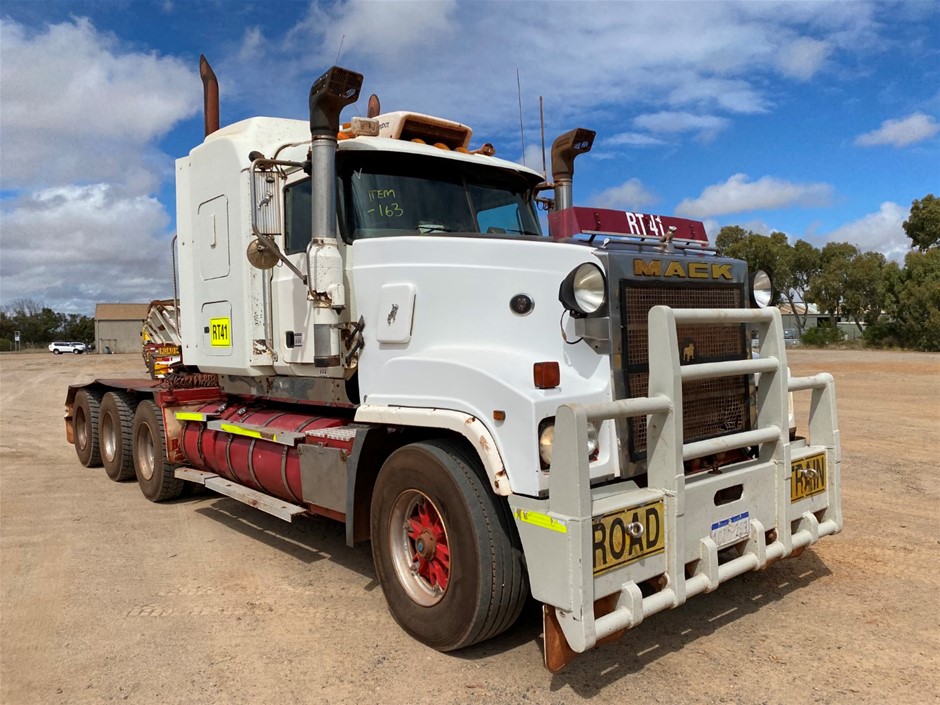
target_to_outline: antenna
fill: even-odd
[[[543,106],[543,97],[539,95],[540,126],[541,136],[542,166],[543,166],[543,177],[547,182],[546,152],[545,147],[545,130]]]
[[[519,69],[517,68],[516,72],[517,76],[517,90],[519,106],[520,128],[522,148],[522,153],[523,165],[526,166],[525,143],[522,106],[521,93],[521,85]]]
[[[345,39],[345,32],[342,36],[340,44],[338,50],[336,59],[337,60],[333,63],[338,66],[341,53]]]

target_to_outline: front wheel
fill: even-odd
[[[55,355],[59,355],[63,352],[61,350],[55,349],[54,348],[53,352]]]
[[[165,434],[162,412],[152,400],[143,400],[138,406],[134,417],[132,434],[133,444],[133,462],[139,485],[145,497],[155,503],[178,497],[184,488],[184,481],[175,478],[172,467],[166,464]]]
[[[529,592],[519,542],[506,504],[492,493],[476,460],[465,456],[455,445],[438,440],[408,445],[394,452],[383,465],[374,489],[371,514],[372,550],[376,571],[392,615],[407,632],[420,641],[440,651],[453,651],[496,636],[516,622]]]

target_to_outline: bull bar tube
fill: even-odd
[[[511,495],[509,500],[526,556],[533,597],[544,603],[546,666],[557,671],[572,657],[641,623],[645,617],[682,604],[691,596],[715,590],[722,582],[785,557],[842,529],[840,464],[841,456],[833,377],[827,373],[789,379],[780,312],[776,309],[676,309],[658,305],[649,310],[649,396],[601,403],[561,405],[557,410],[548,499]],[[756,422],[752,430],[689,443],[683,443],[682,381],[760,373],[756,397]],[[591,488],[586,434],[588,421],[647,416],[648,446],[648,487],[640,488],[630,481]],[[597,576],[594,571],[593,519],[603,514],[660,501],[664,504],[665,551]],[[744,323],[758,326],[761,344],[758,358],[680,366],[676,325]],[[827,481],[823,492],[791,502],[791,462],[824,452]],[[732,449],[759,446],[758,458],[722,468],[720,474],[685,475],[683,462]],[[788,392],[812,391],[808,440],[789,440]],[[749,516],[749,534],[733,546],[717,545],[708,528],[739,509]],[[718,502],[722,490],[740,488],[739,500]],[[644,596],[639,584],[650,581],[660,589]],[[566,644],[550,649],[550,641],[560,642],[559,627]],[[736,548],[738,555],[728,560],[726,548]]]

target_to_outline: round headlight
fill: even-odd
[[[771,281],[769,275],[762,270],[758,270],[752,275],[751,282],[751,295],[753,303],[760,308],[764,308],[770,304],[772,299],[773,294]]]
[[[592,423],[587,423],[587,443],[588,457],[593,458],[598,449],[598,429],[596,425]]]
[[[544,469],[548,469],[551,464],[554,438],[554,424],[548,419],[543,422],[540,428],[538,441],[539,445],[539,453]],[[587,455],[589,459],[594,459],[595,454],[598,450],[598,427],[593,423],[587,423]]]
[[[539,454],[542,462],[546,468],[551,465],[552,453],[552,448],[554,436],[554,424],[548,423],[541,428],[538,441],[539,445]]]
[[[601,309],[606,302],[607,293],[605,276],[600,267],[592,263],[584,263],[572,270],[562,283],[559,292],[559,299],[563,306],[575,316],[582,317],[592,314]]]

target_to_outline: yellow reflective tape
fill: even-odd
[[[206,416],[204,413],[196,412],[176,412],[174,417],[178,420],[185,421],[206,421]]]
[[[516,509],[516,516],[520,521],[561,533],[567,534],[567,528],[566,524],[546,514],[538,512]]]
[[[220,426],[221,430],[236,435],[240,435],[259,439],[263,438],[262,434],[258,431],[243,428],[239,426],[235,425],[222,423]]]

